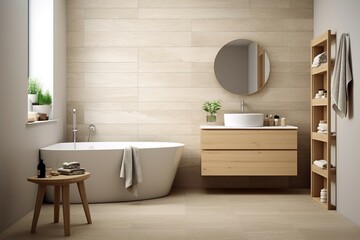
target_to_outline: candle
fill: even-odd
[[[73,130],[77,129],[76,128],[76,110],[74,107],[73,112]]]

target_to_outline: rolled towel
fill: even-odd
[[[327,161],[325,160],[315,160],[314,162],[314,166],[315,165],[323,169],[327,168]]]
[[[317,66],[321,65],[321,63],[326,63],[327,61],[327,57],[326,52],[324,52],[322,53],[317,55],[314,59],[312,65],[312,67],[319,67]]]

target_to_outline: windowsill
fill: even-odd
[[[54,123],[58,121],[57,119],[52,119],[50,120],[39,121],[31,122],[27,122],[26,124],[27,126],[43,124],[52,123]]]

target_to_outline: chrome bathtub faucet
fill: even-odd
[[[245,112],[245,103],[243,98],[240,103],[241,107],[240,105],[240,110],[241,112]]]
[[[76,119],[76,110],[74,107],[73,112],[73,130],[72,128],[73,135],[74,149],[76,149],[76,136],[77,132]]]

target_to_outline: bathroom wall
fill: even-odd
[[[350,89],[350,101],[349,116],[343,119],[336,117],[336,124],[337,164],[337,210],[342,214],[355,223],[360,225],[360,210],[359,206],[360,198],[360,176],[358,171],[360,168],[360,162],[358,157],[360,154],[359,146],[360,126],[360,113],[357,105],[360,101],[360,86],[357,81],[360,76],[360,47],[358,43],[360,42],[360,30],[357,25],[360,21],[360,17],[358,12],[360,8],[360,2],[356,0],[346,0],[342,1],[330,0],[314,0],[314,35],[318,35],[327,30],[330,29],[337,34],[337,44],[339,44],[340,38],[342,33],[350,33],[352,63],[353,83]]]
[[[58,122],[31,126],[26,126],[27,116],[27,89],[28,67],[28,2],[23,0],[0,1],[0,29],[1,33],[0,48],[0,104],[1,108],[0,127],[1,136],[0,153],[0,160],[1,164],[0,171],[0,232],[33,209],[37,190],[37,185],[27,182],[26,178],[37,174],[36,168],[38,161],[38,148],[57,142],[64,141],[65,132],[66,96],[66,15],[65,1],[54,1],[56,11],[54,15],[55,29],[54,44],[55,48],[54,57],[54,116]],[[29,231],[31,224],[29,221]]]
[[[176,177],[174,186],[179,187],[204,188],[219,187],[309,187],[309,122],[310,118],[309,103],[309,65],[310,41],[313,36],[313,4],[312,0],[158,0],[103,0],[67,0],[68,59],[67,72],[67,140],[71,141],[71,111],[74,106],[78,109],[79,140],[87,140],[89,124],[94,123],[97,128],[93,141],[173,141],[185,143],[186,147]],[[287,118],[287,124],[299,126],[299,160],[298,177],[200,177],[200,125],[205,124],[205,113],[202,109],[203,101],[221,99],[223,106],[218,118],[218,123],[223,124],[223,112],[235,112],[240,110],[240,100],[245,99],[247,111],[279,115]],[[271,72],[269,81],[262,91],[250,96],[241,96],[232,94],[223,89],[215,79],[213,65],[216,54],[224,44],[237,38],[245,38],[255,41],[267,49],[271,63]]]

